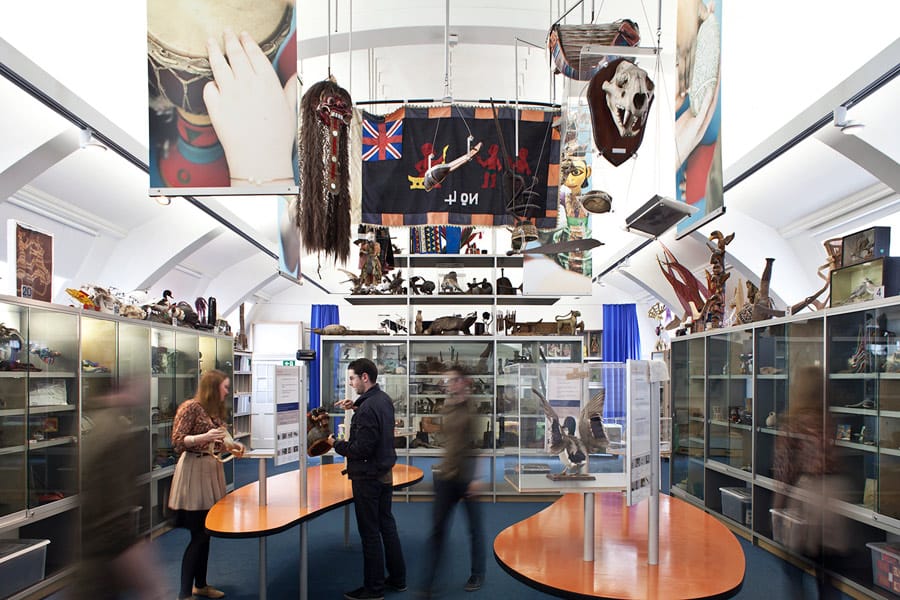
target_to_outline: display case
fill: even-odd
[[[753,343],[752,332],[744,330],[712,335],[707,338],[707,389],[708,407],[707,456],[709,460],[732,468],[725,470],[726,474],[735,469],[750,473],[752,465],[752,436],[753,408],[752,401]]]
[[[167,500],[175,459],[171,444],[172,419],[179,403],[195,394],[201,369],[224,367],[230,373],[232,339],[75,308],[50,306],[46,303],[0,296],[0,535],[4,539],[49,539],[46,558],[46,580],[34,586],[34,592],[73,569],[79,555],[83,513],[81,493],[96,478],[92,458],[105,439],[102,424],[109,423],[112,410],[117,433],[124,435],[116,456],[129,471],[138,474],[131,509],[137,534],[143,534],[165,525]],[[226,466],[226,479],[232,478]]]
[[[578,336],[511,337],[448,335],[444,336],[386,336],[377,338],[357,336],[322,336],[321,401],[331,414],[333,431],[338,435],[347,416],[344,411],[334,409],[335,402],[346,397],[352,399],[356,395],[346,387],[346,368],[354,358],[367,357],[374,360],[379,369],[378,383],[394,399],[397,433],[396,444],[399,460],[423,469],[426,477],[413,488],[399,493],[413,495],[433,494],[431,467],[439,461],[442,451],[441,417],[440,410],[445,396],[444,373],[452,364],[462,366],[470,373],[473,383],[473,398],[478,418],[477,430],[472,439],[472,446],[477,455],[478,473],[490,483],[482,488],[484,494],[514,494],[515,490],[503,476],[503,456],[508,448],[518,449],[520,431],[510,416],[516,414],[516,397],[511,389],[506,390],[496,375],[498,365],[534,364],[544,356],[547,361],[557,364],[580,362],[582,338]],[[500,376],[501,380],[515,377],[511,374]]]
[[[28,478],[27,447],[28,441],[27,412],[29,400],[27,370],[14,370],[14,365],[24,357],[28,364],[27,341],[21,332],[28,332],[28,311],[25,307],[2,303],[0,307],[0,374],[0,523],[6,517],[24,512],[28,505]],[[69,360],[73,363],[69,366],[73,379],[78,350],[71,346]],[[63,396],[63,404],[57,406],[76,411],[77,407],[68,404],[67,398]]]
[[[672,340],[673,421],[672,494],[701,506],[752,537],[824,569],[830,575],[871,596],[880,597],[872,572],[868,545],[900,539],[900,346],[896,335],[900,328],[900,305],[890,298],[822,310],[812,315],[787,316],[737,328],[700,333]],[[792,419],[805,414],[819,415],[826,447],[836,457],[827,481],[841,484],[823,487],[825,511],[819,527],[803,518],[822,500],[822,493],[812,493],[799,481],[782,481],[777,459],[779,446],[795,437],[801,442],[809,436],[790,427]],[[796,544],[794,531],[831,548],[842,548],[840,558],[814,558],[803,552],[804,544]],[[700,445],[702,430],[692,418],[702,414],[706,425],[706,442]]]
[[[672,413],[673,432],[672,430],[671,484],[672,490],[680,490],[689,496],[702,501],[704,494],[704,487],[706,423],[705,391],[706,385],[706,355],[704,337],[673,343],[671,351]]]
[[[552,364],[544,363],[508,365],[503,374],[503,397],[516,397],[515,406],[506,415],[506,427],[515,433],[516,442],[505,449],[504,478],[518,492],[554,493],[576,491],[622,490],[627,487],[625,456],[627,430],[625,426],[626,388],[625,363]],[[620,407],[622,414],[614,419],[607,418],[606,403],[611,407]],[[597,420],[602,421],[603,435],[597,434]]]
[[[339,338],[326,336],[322,338],[321,367],[321,406],[327,409],[331,418],[331,425],[336,437],[340,434],[346,421],[349,412],[335,407],[335,403],[343,399],[355,400],[358,395],[347,383],[347,369],[352,361],[359,358],[368,358],[374,361],[378,369],[377,383],[393,400],[397,427],[408,427],[409,417],[407,388],[408,352],[406,338],[384,336],[383,340],[374,340],[370,337],[350,336]]]

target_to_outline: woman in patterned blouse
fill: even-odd
[[[225,400],[229,395],[230,380],[226,374],[216,369],[203,373],[196,396],[179,405],[174,421],[172,439],[175,450],[181,455],[177,464],[171,487],[169,506],[175,513],[176,524],[190,530],[191,538],[183,556],[179,599],[200,597],[221,598],[225,594],[206,583],[206,575],[210,544],[210,538],[205,528],[205,519],[210,508],[225,495],[224,469],[214,454],[224,450],[238,456],[243,455],[244,447],[227,436]]]

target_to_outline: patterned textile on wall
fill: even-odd
[[[382,116],[363,112],[362,165],[362,223],[390,226],[406,226],[432,224],[499,226],[513,224],[513,219],[507,208],[509,182],[503,183],[505,162],[491,108],[450,105],[418,107],[408,105]],[[519,111],[519,151],[515,152],[516,128],[514,108],[499,107],[498,117],[513,168],[529,185],[536,176],[534,199],[519,211],[541,228],[554,228],[556,220],[559,147],[559,133],[550,126],[558,111],[524,110]],[[465,154],[469,148],[467,140],[471,130],[471,145],[482,142],[482,149],[470,162],[451,172],[443,182],[430,191],[425,192],[424,175],[430,166],[449,162]]]

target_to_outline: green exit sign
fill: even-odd
[[[283,366],[296,366],[295,364],[295,360],[283,360]]]

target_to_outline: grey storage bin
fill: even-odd
[[[782,508],[770,508],[772,523],[773,540],[791,549],[801,549],[805,548],[807,531],[807,521],[801,517],[798,509]]]
[[[739,487],[720,487],[722,508],[722,513],[726,516],[748,527],[752,526],[751,496],[750,492],[747,488]]]
[[[0,540],[0,598],[5,598],[42,580],[45,572],[46,547],[51,541],[46,539],[13,539],[11,540]]]

